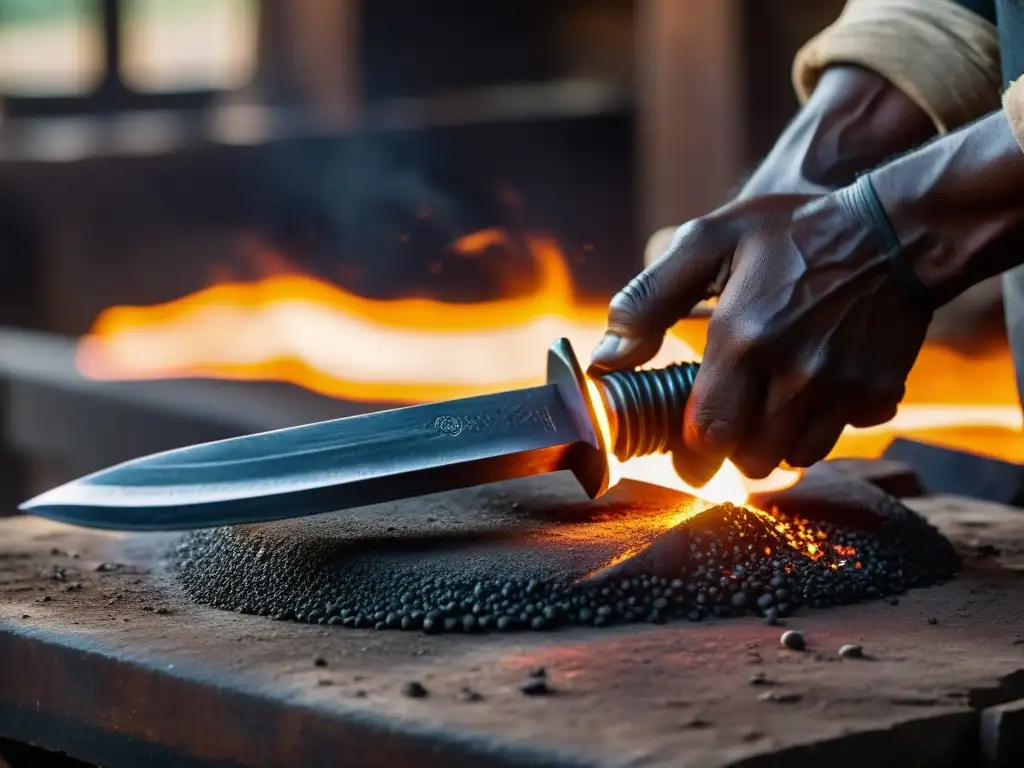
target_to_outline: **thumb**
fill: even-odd
[[[660,348],[665,332],[679,320],[689,314],[697,303],[713,295],[731,247],[723,230],[710,222],[697,220],[684,225],[678,230],[672,244],[662,257],[630,281],[610,302],[606,334],[592,354],[589,373],[595,375],[639,366],[651,359]]]

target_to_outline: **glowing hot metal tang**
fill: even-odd
[[[659,370],[616,373],[597,381],[600,403],[590,396],[581,368],[568,340],[560,339],[549,349],[546,385],[447,402],[391,410],[192,446],[136,459],[64,484],[21,505],[23,511],[78,525],[119,530],[174,530],[250,523],[311,515],[483,484],[565,470],[571,471],[593,499],[608,490],[609,461],[595,408],[603,409],[608,417],[614,454],[621,460],[657,451],[672,450],[681,431],[682,413],[697,367],[693,362]]]

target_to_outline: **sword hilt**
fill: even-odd
[[[595,498],[607,491],[609,480],[609,452],[622,461],[654,453],[671,453],[673,465],[681,478],[688,479],[692,458],[683,441],[684,411],[699,369],[699,362],[675,364],[659,369],[615,372],[588,381],[568,339],[559,339],[550,348],[548,358],[548,382],[557,385],[581,423],[585,421],[594,429],[591,438],[578,443],[564,468],[571,469],[590,497]]]
[[[683,448],[682,428],[685,408],[699,369],[699,363],[680,363],[659,369],[624,371],[607,374],[594,380],[604,401],[612,437],[611,451],[621,461],[654,453],[674,452]]]

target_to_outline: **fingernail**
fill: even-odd
[[[721,467],[722,457],[701,456],[685,448],[677,448],[672,455],[673,466],[681,479],[688,484],[698,489],[706,485]]]
[[[619,335],[607,333],[592,353],[590,367],[588,372],[595,373],[601,373],[610,370],[619,357],[624,341]]]

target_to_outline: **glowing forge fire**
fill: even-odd
[[[573,307],[571,278],[558,246],[548,238],[530,237],[526,242],[539,276],[537,288],[528,295],[477,304],[444,302],[427,298],[405,298],[386,301],[370,300],[313,277],[284,273],[248,283],[221,283],[167,304],[142,307],[112,307],[101,314],[79,346],[78,363],[82,374],[96,379],[138,379],[192,377],[287,381],[333,397],[364,402],[430,402],[537,384],[531,363],[543,362],[542,351],[559,335],[597,343],[600,316],[593,307],[576,313],[562,310]],[[452,245],[452,251],[466,256],[501,245],[506,235],[497,229],[471,234]]]

